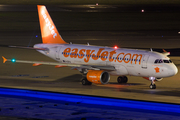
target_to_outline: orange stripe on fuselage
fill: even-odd
[[[117,54],[117,56],[116,53],[117,53],[116,50],[108,51],[104,49],[106,48],[99,48],[97,52],[94,51],[96,50],[90,49],[86,49],[70,48],[66,48],[63,52],[63,56],[66,57],[82,59],[84,58],[84,62],[88,63],[91,57],[92,60],[96,60],[101,59],[99,60],[105,61],[107,60],[111,62],[117,62],[122,63],[120,62],[135,64],[138,62],[139,62],[139,66],[141,64],[142,54],[138,54],[126,53],[122,52]]]

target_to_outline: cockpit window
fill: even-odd
[[[163,60],[161,59],[160,58],[159,63],[163,63]]]
[[[164,63],[169,63],[169,60],[163,60]]]
[[[156,59],[154,63],[158,63],[159,61],[159,59]]]
[[[155,64],[160,63],[172,63],[172,61],[170,60],[160,59],[156,59],[154,63],[157,63]]]

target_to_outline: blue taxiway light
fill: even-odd
[[[119,107],[124,107],[131,108],[148,110],[152,110],[168,112],[180,113],[180,105],[176,104],[159,103],[153,102],[142,101],[130,100],[121,99],[107,98],[98,97],[81,95],[68,94],[58,93],[45,92],[29,90],[17,89],[4,88],[0,88],[0,94],[3,95],[3,94],[6,95],[23,96],[30,97],[46,99],[53,100],[58,100],[72,102],[79,102],[87,104],[98,105],[112,106]]]

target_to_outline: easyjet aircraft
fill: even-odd
[[[155,89],[156,88],[155,81],[159,81],[165,77],[169,77],[174,75],[178,72],[177,68],[167,56],[169,55],[167,52],[161,53],[150,51],[130,49],[107,47],[95,46],[87,45],[69,44],[64,41],[60,35],[51,18],[45,6],[41,5],[38,5],[38,10],[40,26],[41,30],[42,40],[43,43],[39,44],[35,44],[33,48],[29,49],[35,49],[39,52],[57,61],[58,62],[50,62],[30,61],[10,59],[7,59],[3,57],[4,61],[2,62],[10,61],[14,62],[27,63],[33,63],[33,66],[37,66],[42,64],[51,65],[55,65],[55,67],[60,67],[69,66],[79,71],[83,74],[82,85],[91,85],[92,83],[99,84],[107,84],[110,79],[110,75],[114,75],[119,76],[117,79],[118,83],[127,83],[128,79],[126,75],[143,77],[151,81],[150,88]],[[18,47],[16,46],[8,46],[11,47]],[[19,47],[22,48],[27,48],[25,47]]]

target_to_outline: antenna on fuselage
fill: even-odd
[[[150,48],[151,52],[153,52],[152,48]]]

